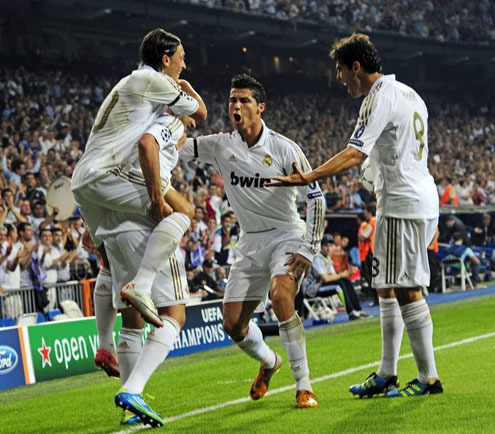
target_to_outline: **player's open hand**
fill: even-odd
[[[271,179],[273,180],[263,185],[268,187],[275,186],[273,187],[285,186],[289,186],[306,185],[310,182],[306,179],[306,175],[303,174],[298,167],[296,162],[292,162],[292,173],[288,176],[280,177],[282,176],[276,176]]]
[[[292,277],[297,281],[303,277],[307,276],[310,270],[311,266],[311,261],[296,252],[289,260],[285,265],[289,265],[288,274]]]

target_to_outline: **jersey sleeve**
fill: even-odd
[[[181,89],[179,85],[169,76],[163,74],[159,74],[154,76],[146,92],[146,97],[153,102],[167,105],[175,115],[190,115],[195,113],[199,107],[199,103],[193,98]]]
[[[160,149],[163,149],[168,146],[171,140],[172,136],[171,130],[167,124],[163,123],[155,123],[147,130],[145,134],[149,134],[153,136],[158,144]]]
[[[185,161],[196,160],[207,163],[215,165],[214,160],[215,149],[218,135],[209,135],[207,136],[202,136],[195,138],[188,138],[180,153],[180,159]]]
[[[299,192],[305,200],[307,206],[306,217],[306,232],[304,240],[297,252],[312,262],[313,257],[319,250],[323,232],[323,221],[325,209],[323,195],[318,183],[315,182],[306,186],[297,187]],[[288,173],[292,173],[292,162],[295,161],[299,169],[304,173],[311,172],[311,167],[303,152],[297,144],[291,143],[289,158],[286,159],[285,169]]]
[[[352,147],[369,156],[376,142],[376,141],[390,121],[393,109],[393,102],[389,95],[386,94],[386,89],[382,89],[381,82],[363,101],[360,111],[358,120],[354,131],[347,145]]]

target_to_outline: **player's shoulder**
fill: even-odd
[[[270,129],[268,129],[267,133],[268,137],[275,147],[279,148],[281,150],[299,150],[300,148],[295,142],[282,134]]]

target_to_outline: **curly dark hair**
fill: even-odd
[[[350,36],[336,41],[333,45],[329,56],[336,61],[343,63],[350,69],[355,61],[358,61],[365,72],[369,74],[374,73],[382,73],[382,69],[380,55],[377,49],[366,34],[355,33]]]

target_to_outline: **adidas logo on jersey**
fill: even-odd
[[[256,173],[254,177],[237,176],[233,170],[230,175],[231,181],[231,185],[238,185],[241,187],[255,187],[253,188],[263,187],[264,183],[270,181],[270,178],[260,178],[259,173]]]
[[[235,156],[235,155],[232,154],[229,158],[228,161],[231,161],[236,162],[237,160]]]

